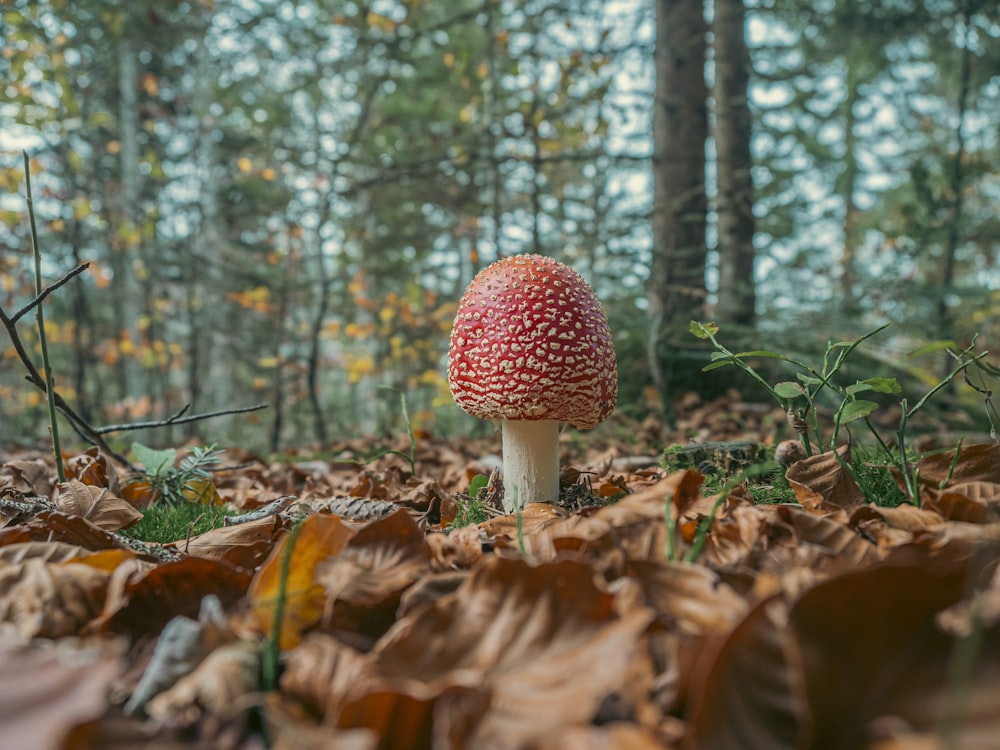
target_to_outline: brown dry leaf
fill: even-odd
[[[714,520],[711,526],[701,558],[707,563],[720,567],[732,567],[745,563],[760,542],[765,533],[770,512],[754,505],[746,504],[736,504]]]
[[[2,720],[2,746],[14,750],[56,750],[63,747],[63,736],[77,723],[100,715],[106,709],[108,690],[123,670],[122,657],[124,643],[104,640],[45,647],[19,648],[6,644],[0,648],[0,716]]]
[[[853,477],[842,465],[841,461],[851,463],[850,445],[844,445],[836,450],[812,456],[795,463],[786,471],[786,477],[801,505],[812,513],[831,514],[839,510],[850,511],[864,502],[864,496]]]
[[[485,686],[452,684],[444,687],[431,686],[412,680],[398,680],[390,687],[369,690],[346,702],[340,710],[336,726],[338,730],[373,730],[378,739],[377,747],[383,750],[420,750],[437,747],[461,748],[466,747],[487,747],[501,750],[501,745],[478,745],[468,739],[473,727],[489,706],[490,694]]]
[[[75,562],[58,564],[47,563],[41,559],[29,559],[17,564],[8,563],[0,564],[0,622],[11,624],[21,638],[57,638],[76,634],[88,623],[99,615],[103,606],[111,573]]]
[[[339,553],[356,532],[338,516],[315,514],[305,519],[297,531],[285,535],[253,578],[248,594],[252,613],[258,628],[266,635],[271,635],[274,624],[274,611],[282,578],[285,578],[285,599],[283,619],[280,630],[280,645],[282,649],[292,648],[299,642],[304,631],[319,621],[327,605],[327,595],[323,588],[315,579],[317,564]],[[294,545],[287,571],[283,570],[283,554],[290,543]]]
[[[324,625],[335,629],[361,633],[373,638],[380,636],[393,623],[402,593],[430,570],[430,549],[420,528],[407,510],[401,509],[391,515],[368,524],[358,531],[338,554],[317,564],[315,579],[325,590],[328,601],[333,602],[333,607],[324,618]]]
[[[120,487],[117,472],[109,466],[108,458],[95,446],[85,452],[68,458],[64,463],[66,473],[68,478],[78,480],[84,484],[107,488],[115,495],[120,495]]]
[[[130,526],[142,519],[142,514],[126,501],[118,497],[105,487],[89,485],[77,480],[69,480],[56,485],[53,501],[60,512],[84,518],[99,528],[109,531],[117,531]]]
[[[277,537],[284,529],[284,525],[278,516],[272,516],[254,521],[216,528],[175,545],[184,553],[193,556],[223,561],[241,568],[254,569],[264,561],[273,548]]]
[[[547,503],[528,503],[522,507],[520,512],[522,532],[525,538],[532,536],[546,528],[569,516],[565,510],[553,504]],[[518,521],[516,513],[490,519],[477,526],[490,537],[506,536],[512,539],[516,539]]]
[[[806,698],[811,717],[809,734],[804,747],[865,747],[874,722],[883,716],[895,716],[918,731],[932,730],[941,718],[940,708],[946,704],[951,687],[947,676],[955,644],[934,624],[937,614],[963,597],[967,572],[964,566],[883,565],[848,573],[822,583],[803,595],[790,612],[790,621],[801,654]],[[1000,641],[995,630],[987,634],[977,662],[994,702],[1000,697]],[[995,709],[990,724],[998,724]]]
[[[877,515],[883,519],[894,528],[912,532],[936,527],[944,524],[944,519],[938,513],[926,508],[918,508],[909,504],[892,507],[885,507],[865,506],[861,509]]]
[[[0,487],[6,486],[25,493],[46,497],[51,497],[53,483],[51,479],[53,473],[47,461],[39,458],[27,460],[16,460],[5,463],[0,469]]]
[[[286,665],[281,677],[281,688],[284,693],[297,699],[316,716],[333,715],[343,702],[346,694],[361,681],[370,661],[369,657],[323,633],[314,632],[306,635],[300,644],[288,653]]]
[[[547,544],[548,558],[535,554],[536,559],[556,560],[558,555],[573,551],[578,555],[586,554],[604,574],[614,577],[621,575],[626,560],[665,560],[667,556],[667,539],[665,515],[673,500],[675,516],[681,508],[689,509],[697,502],[702,476],[698,471],[685,470],[661,479],[639,492],[625,497],[616,503],[602,507],[588,514],[576,514],[546,529],[541,540],[526,539],[528,550],[533,553]],[[683,556],[683,541],[677,539],[677,557]]]
[[[373,731],[364,729],[339,731],[327,726],[316,725],[311,717],[302,716],[299,707],[284,698],[281,692],[274,691],[267,694],[263,714],[271,750],[377,750],[379,746],[378,739]]]
[[[27,559],[39,559],[51,563],[65,562],[77,559],[88,554],[90,551],[78,545],[56,542],[30,541],[10,544],[6,546],[0,547],[0,562],[13,563],[19,563]]]
[[[955,450],[923,457],[919,461],[917,466],[921,483],[936,487],[949,480],[948,489],[958,484],[981,482],[1000,486],[1000,444],[980,444],[978,445],[962,446],[959,459],[953,468]]]
[[[671,622],[682,633],[702,635],[728,633],[745,615],[748,609],[747,601],[728,585],[722,582],[718,574],[703,565],[677,562],[657,562],[636,560],[629,563],[627,574],[638,581],[642,589],[644,600],[663,620]]]
[[[628,723],[611,723],[599,727],[585,726],[565,727],[547,735],[538,742],[532,745],[532,750],[612,750],[670,750],[670,746],[664,745],[661,739],[647,730]]]
[[[815,515],[793,505],[782,505],[776,510],[779,517],[793,528],[799,542],[815,546],[832,556],[840,559],[852,566],[860,566],[878,560],[878,547],[864,539],[848,526],[827,517]]]
[[[234,641],[236,637],[229,628],[219,599],[213,595],[207,595],[202,601],[198,621],[181,615],[172,618],[157,637],[155,647],[124,707],[124,713],[129,716],[142,711],[153,697],[176,684],[179,679],[193,671],[206,655],[222,645]]]
[[[252,578],[248,572],[219,561],[190,557],[149,567],[122,565],[116,572],[101,619],[94,625],[102,630],[140,635],[160,632],[169,620],[180,614],[196,620],[205,596],[215,594],[226,608],[243,597]]]
[[[426,540],[431,551],[432,563],[437,570],[469,569],[483,558],[483,542],[486,536],[477,525],[471,525],[453,530],[446,534],[442,533],[427,534]]]
[[[569,560],[533,567],[520,560],[492,558],[477,568],[453,594],[446,595],[397,622],[373,652],[376,670],[384,684],[405,688],[406,701],[417,701],[421,705],[445,699],[449,690],[458,690],[444,711],[451,727],[475,727],[475,733],[460,744],[471,747],[519,747],[561,725],[591,720],[600,704],[610,693],[623,688],[623,679],[634,645],[651,620],[652,612],[637,607],[619,618],[615,616],[613,596],[596,588],[591,567]],[[458,707],[478,703],[485,695],[477,691],[488,688],[490,710],[464,715]],[[359,726],[356,709],[351,709],[351,721],[338,719],[338,726]],[[365,694],[388,691],[367,685]]]
[[[244,697],[258,689],[260,660],[260,648],[258,644],[246,641],[239,641],[223,645],[213,651],[190,673],[182,677],[171,687],[154,697],[147,705],[147,712],[152,718],[161,720],[172,719],[178,715],[197,717],[203,710],[223,717],[233,711]]]
[[[993,523],[1000,519],[996,511],[977,501],[963,494],[956,493],[950,490],[939,490],[932,488],[921,488],[922,508],[936,512],[946,519],[952,521],[961,521],[979,524],[988,524]]]
[[[952,483],[947,486],[947,490],[952,493],[961,495],[974,502],[983,504],[994,510],[1000,509],[1000,483],[980,481],[966,481],[968,482]]]
[[[81,517],[54,511],[43,511],[30,521],[0,530],[0,546],[34,541],[45,542],[60,542],[80,546],[88,550],[96,550],[129,547],[123,540],[106,530],[100,528]]]
[[[794,655],[787,627],[787,607],[781,598],[772,598],[762,602],[752,609],[722,644],[706,669],[697,674],[692,690],[689,733],[683,746],[692,750],[728,750],[732,748],[766,748],[773,750],[799,747],[796,742],[802,730],[804,707],[795,668]]]

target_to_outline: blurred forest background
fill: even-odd
[[[891,320],[863,377],[893,367],[931,384],[945,365],[942,354],[908,357],[937,339],[995,349],[1000,339],[1000,18],[996,0],[608,0],[294,0],[0,0],[0,307],[10,314],[35,296],[21,150],[31,153],[34,200],[47,284],[86,261],[90,269],[47,299],[46,322],[57,388],[93,424],[165,418],[190,402],[192,413],[270,402],[269,410],[157,432],[160,444],[195,437],[277,450],[365,433],[404,431],[395,387],[406,393],[414,427],[445,436],[483,427],[451,404],[443,367],[456,301],[473,274],[498,257],[531,250],[573,265],[592,283],[607,309],[621,363],[620,412],[638,418],[698,383],[708,355],[687,332],[690,319],[718,321],[723,342],[793,353],[822,351],[828,338],[851,337]],[[24,382],[24,370],[5,336],[0,351],[0,443],[45,435],[44,395]],[[18,327],[26,342],[35,342],[28,315]]]

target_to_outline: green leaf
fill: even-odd
[[[888,377],[875,377],[868,378],[863,381],[872,385],[872,389],[877,392],[884,393],[893,394],[901,392],[901,386],[896,378]]]
[[[718,325],[714,323],[702,323],[694,321],[690,321],[689,331],[698,338],[705,340],[717,333],[719,329]]]
[[[131,447],[137,461],[143,465],[145,475],[150,476],[159,476],[172,467],[175,461],[177,452],[173,449],[155,450],[134,441]]]
[[[840,422],[845,423],[866,417],[878,409],[879,405],[875,402],[864,400],[858,400],[847,403],[841,413]]]
[[[822,380],[814,376],[799,372],[795,375],[800,381],[806,385],[820,385],[824,382]]]
[[[734,356],[739,358],[754,357],[763,357],[784,359],[783,355],[771,351],[763,350],[752,350],[750,351],[740,352],[735,354]]]
[[[471,479],[468,493],[470,497],[474,498],[478,497],[479,492],[484,488],[488,486],[489,479],[486,475],[478,474]]]
[[[774,390],[780,397],[790,399],[796,398],[800,396],[806,395],[805,389],[797,383],[788,381],[778,383],[774,386]]]
[[[731,360],[732,355],[725,352],[713,351],[710,355],[710,360],[717,361],[723,359]]]
[[[703,367],[701,371],[706,372],[717,369],[722,368],[720,367],[730,366],[734,364],[731,359],[727,358],[726,360],[722,361],[717,361]]]
[[[958,348],[953,340],[940,340],[931,342],[920,347],[907,356],[914,358],[922,356],[927,354],[934,353],[949,349]]]

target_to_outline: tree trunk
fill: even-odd
[[[949,339],[955,337],[955,318],[949,297],[954,293],[956,257],[961,237],[961,227],[963,220],[964,163],[966,156],[966,147],[964,127],[969,105],[972,54],[970,48],[969,30],[971,18],[969,6],[966,1],[962,6],[962,24],[963,34],[959,52],[960,56],[959,79],[957,89],[957,117],[955,123],[955,151],[951,167],[949,183],[950,202],[947,223],[946,241],[941,261],[941,282],[937,306],[942,338]],[[942,378],[946,377],[955,363],[951,356],[944,356],[940,372]]]
[[[719,274],[717,321],[752,329],[755,322],[754,237],[753,193],[751,147],[751,118],[748,103],[748,88],[751,63],[745,39],[745,12],[742,0],[716,0],[714,23],[715,91],[715,139],[717,155],[718,195],[717,199]]]
[[[648,356],[654,383],[662,389],[668,384],[661,364],[664,360],[660,339],[666,337],[669,346],[677,346],[690,319],[701,317],[706,295],[705,277],[706,245],[705,143],[707,138],[706,87],[704,75],[707,31],[701,0],[657,0],[656,83],[653,119],[653,169],[654,199],[652,220],[653,254],[649,285],[650,325]]]
[[[121,199],[117,235],[120,242],[111,252],[115,286],[111,295],[115,308],[116,322],[119,327],[119,342],[127,336],[133,345],[138,345],[141,337],[136,324],[141,312],[141,301],[135,271],[136,256],[139,251],[139,243],[135,241],[140,223],[140,202],[142,179],[140,171],[138,91],[138,63],[137,52],[127,32],[118,42],[119,64],[118,75]],[[142,395],[139,368],[134,353],[124,353],[118,361],[119,400]]]
[[[855,200],[860,174],[857,151],[857,134],[858,118],[856,108],[861,98],[860,91],[861,79],[849,58],[846,78],[846,97],[844,105],[844,142],[843,171],[841,177],[842,192],[844,204],[843,233],[840,286],[842,295],[841,310],[846,317],[855,317],[860,313],[859,282],[856,253],[861,238],[858,225],[859,219],[859,209]]]

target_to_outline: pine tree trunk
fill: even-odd
[[[742,0],[716,0],[714,22],[715,92],[715,139],[717,155],[718,195],[717,199],[719,274],[717,321],[752,329],[755,321],[754,238],[753,194],[751,148],[751,118],[748,103],[748,88],[751,62],[745,39],[745,12]]]
[[[657,0],[656,83],[653,119],[653,166],[654,200],[652,221],[653,255],[649,289],[651,323],[648,344],[649,363],[654,382],[663,389],[668,379],[661,366],[665,359],[662,343],[665,338],[669,347],[679,345],[690,320],[701,317],[706,295],[705,277],[706,245],[705,143],[707,138],[707,89],[704,76],[707,32],[702,2],[698,0]]]

